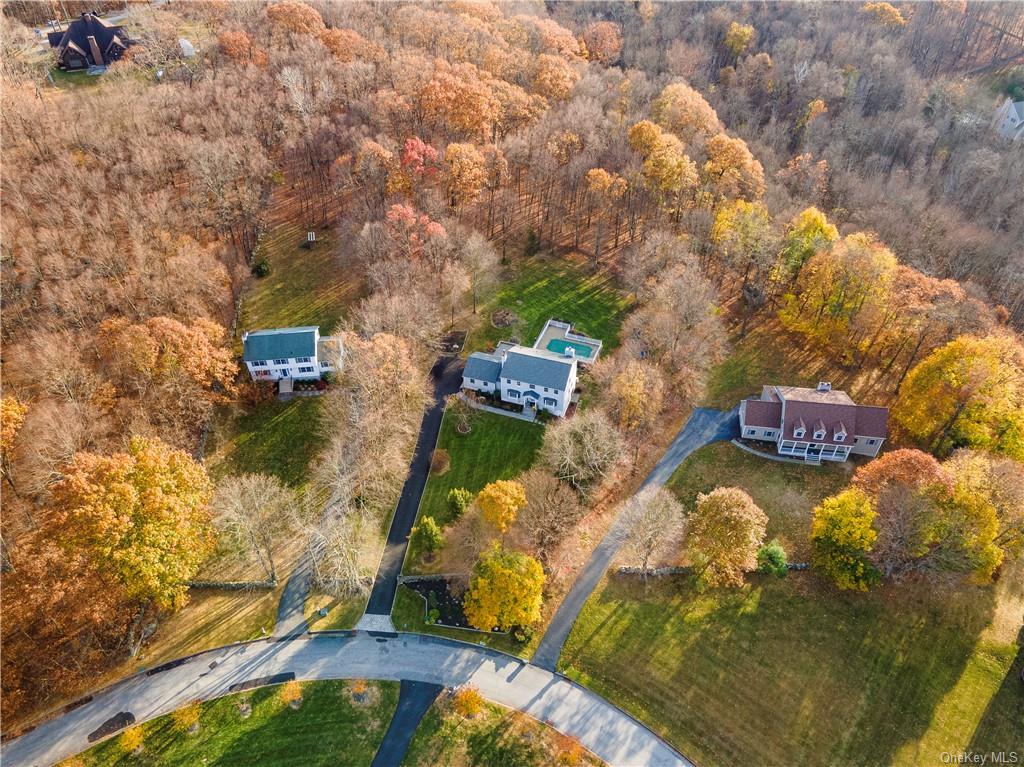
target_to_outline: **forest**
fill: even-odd
[[[17,722],[79,693],[158,634],[165,619],[183,609],[203,561],[226,546],[247,550],[276,585],[274,537],[290,534],[312,544],[318,584],[341,594],[366,590],[367,537],[394,508],[428,392],[428,371],[446,332],[476,322],[481,302],[501,286],[510,259],[572,255],[589,273],[608,274],[629,305],[618,348],[593,369],[597,401],[573,421],[549,427],[542,452],[559,481],[587,502],[612,465],[630,467],[659,426],[659,415],[695,405],[734,341],[765,327],[874,382],[903,444],[935,453],[926,468],[950,487],[963,448],[987,451],[1014,484],[1024,452],[1024,151],[989,128],[993,110],[1007,97],[1024,95],[1024,16],[1018,3],[591,3],[467,0],[430,3],[199,1],[129,9],[135,46],[89,86],[59,88],[31,30],[44,4],[10,0],[0,16],[3,153],[2,262],[3,714]],[[240,312],[272,226],[272,200],[286,196],[296,229],[332,237],[331,273],[358,286],[337,330],[346,339],[346,373],[325,398],[317,426],[325,442],[301,493],[269,475],[217,476],[203,465],[207,434],[223,409],[269,399],[239,364]],[[981,560],[948,568],[990,577],[1024,539],[1024,518],[1004,501]],[[532,550],[549,567],[551,520],[533,517]],[[583,438],[608,447],[584,466],[571,453]],[[877,564],[886,574],[914,568],[890,556]],[[879,492],[864,473],[849,493]],[[178,41],[185,29],[197,51],[186,57]],[[533,475],[537,495],[553,480]]]

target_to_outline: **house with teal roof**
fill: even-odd
[[[340,337],[321,336],[317,325],[300,327],[257,330],[243,333],[243,360],[254,381],[309,380],[320,379],[324,374],[338,371],[342,363],[344,348]]]

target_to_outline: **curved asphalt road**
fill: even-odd
[[[362,631],[349,635],[323,635],[281,640],[270,639],[208,651],[162,671],[138,674],[98,693],[89,702],[4,745],[0,756],[5,767],[47,766],[88,748],[88,736],[121,712],[130,712],[138,723],[171,712],[190,701],[210,699],[273,677],[305,680],[351,678],[414,681],[451,688],[470,683],[488,700],[526,713],[577,740],[611,766],[693,766],[643,725],[593,692],[562,677],[503,653],[433,636],[410,634],[373,635]]]
[[[624,531],[621,517],[613,525],[594,551],[555,614],[535,652],[532,661],[535,665],[551,671],[555,670],[562,649],[583,606],[599,582],[623,542]],[[739,436],[738,407],[728,412],[706,408],[697,408],[641,485],[641,491],[649,487],[664,485],[678,467],[692,452],[710,443]]]

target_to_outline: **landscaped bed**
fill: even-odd
[[[427,620],[435,624],[464,629],[472,628],[465,615],[462,599],[466,583],[458,583],[450,579],[432,579],[414,581],[404,583],[407,587],[421,596],[425,600]]]
[[[205,764],[271,767],[278,765],[370,765],[397,704],[399,684],[392,682],[365,682],[366,690],[357,695],[353,681],[332,680],[302,683],[302,704],[294,709],[281,698],[281,686],[260,688],[250,692],[227,696],[202,704],[198,732],[190,735],[176,727],[171,715],[164,716],[142,725],[144,734],[143,752],[137,756],[124,752],[117,736],[82,754],[86,766],[149,765],[192,767]],[[244,703],[250,707],[245,717]]]

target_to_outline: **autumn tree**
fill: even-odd
[[[255,556],[269,581],[277,584],[275,551],[283,542],[284,537],[296,529],[297,502],[294,492],[274,476],[262,474],[244,474],[227,477],[217,484],[211,507],[215,526],[232,548]]]
[[[756,32],[752,26],[748,25],[743,25],[733,21],[727,30],[724,39],[724,43],[726,47],[735,59],[748,50],[753,42]]]
[[[717,305],[717,296],[714,289],[692,264],[681,266],[668,272],[653,290],[650,300],[628,316],[624,326],[625,352],[638,359],[648,359],[663,369],[672,388],[682,396],[692,399],[702,392],[711,368],[721,357],[726,347],[726,340]]]
[[[3,475],[13,487],[10,468],[10,458],[17,435],[23,425],[28,406],[18,400],[15,396],[7,395],[0,398],[0,460],[2,460],[2,471]]]
[[[497,542],[492,548],[482,553],[474,567],[470,584],[463,601],[464,611],[471,626],[483,631],[501,630],[505,631],[517,626],[522,627],[529,626],[539,620],[542,603],[542,591],[545,581],[543,569],[537,560],[523,553],[504,549]]]
[[[545,429],[541,452],[542,461],[561,479],[581,491],[590,489],[604,479],[619,461],[623,451],[622,438],[606,414],[599,409],[588,409],[579,413],[573,419],[563,419]]]
[[[1024,464],[1015,460],[973,450],[958,450],[943,464],[943,468],[962,492],[982,499],[994,509],[998,522],[998,529],[992,542],[1008,556],[1019,556],[1024,550]]]
[[[887,2],[870,2],[863,4],[861,11],[875,22],[888,29],[898,29],[906,25],[906,21],[899,9]]]
[[[893,411],[894,418],[908,434],[941,454],[957,447],[981,447],[1021,460],[1024,455],[1024,349],[1015,337],[1004,334],[985,336],[961,336],[933,352],[912,370],[905,381]]]
[[[479,293],[491,287],[497,282],[500,263],[499,255],[492,244],[481,233],[474,230],[464,239],[459,255],[460,261],[469,279],[472,296],[473,314],[477,313]]]
[[[628,360],[614,376],[609,391],[609,413],[615,419],[620,430],[633,445],[633,465],[635,469],[641,445],[657,424],[662,407],[665,387],[663,375],[656,367],[642,360]]]
[[[708,586],[742,586],[744,572],[755,570],[757,563],[757,553],[764,540],[768,518],[744,490],[734,487],[718,487],[710,493],[699,495],[694,509],[688,518],[689,528],[687,550],[697,572],[698,581]]]
[[[173,449],[158,439],[132,438],[127,451],[106,456],[84,453],[77,454],[68,467],[64,479],[53,489],[52,512],[56,537],[65,548],[84,551],[98,567],[120,582],[130,597],[164,610],[178,609],[187,601],[187,583],[214,546],[208,507],[214,489],[204,469],[183,451]]]
[[[536,57],[533,65],[532,88],[539,96],[555,101],[562,101],[567,99],[580,78],[579,74],[573,66],[562,57],[546,54],[541,54]]]
[[[600,63],[605,66],[610,66],[618,62],[622,50],[623,42],[621,30],[617,23],[606,21],[601,21],[590,24],[583,30],[581,38],[589,59]]]
[[[626,191],[627,183],[622,177],[614,173],[610,173],[602,168],[595,168],[588,171],[585,177],[588,192],[595,201],[597,210],[597,221],[595,233],[594,259],[595,263],[600,262],[603,231],[605,220],[612,210],[617,210],[616,206]]]
[[[620,517],[619,528],[620,537],[628,552],[639,562],[642,577],[646,583],[650,563],[673,552],[682,540],[687,528],[687,520],[681,504],[670,491],[662,487],[650,487],[641,491],[627,501]]]
[[[267,16],[275,27],[285,31],[298,34],[315,35],[324,29],[323,19],[315,9],[304,3],[296,0],[282,0],[267,7]]]
[[[841,589],[865,591],[878,580],[879,573],[868,557],[878,535],[873,525],[876,514],[874,505],[865,492],[857,488],[850,488],[825,500],[814,509],[810,539],[813,549],[812,563],[818,568]]]
[[[457,208],[476,200],[488,181],[484,157],[472,143],[454,143],[448,145],[445,151],[446,178],[445,185],[446,194],[450,207]]]
[[[444,543],[444,534],[441,528],[432,516],[424,516],[414,528],[412,532],[412,539],[421,550],[432,554],[440,550]]]
[[[480,508],[484,519],[501,533],[505,533],[515,521],[518,513],[527,503],[527,497],[522,483],[510,480],[497,480],[486,485],[477,495],[476,502]]]
[[[700,135],[709,136],[718,133],[720,123],[716,112],[701,94],[685,83],[679,82],[666,86],[652,104],[652,116],[655,122],[688,143]]]
[[[765,286],[776,259],[777,241],[773,223],[764,204],[737,200],[719,206],[710,237],[720,255],[722,270],[738,277],[740,298],[744,303],[744,320],[741,335],[745,332],[750,312],[763,304]]]
[[[709,138],[705,145],[705,150],[708,158],[702,169],[702,176],[719,197],[727,199],[742,199],[750,201],[758,200],[764,195],[765,185],[763,166],[751,153],[745,141],[721,133]]]
[[[798,279],[803,268],[813,255],[828,246],[838,238],[838,231],[834,225],[829,223],[824,213],[812,206],[794,216],[787,226],[782,243],[776,278],[780,282],[789,286]]]
[[[587,510],[580,502],[579,495],[569,485],[541,469],[533,469],[522,475],[520,480],[525,490],[527,502],[518,514],[517,525],[526,535],[539,560],[547,569],[550,565],[551,557],[557,547]]]

